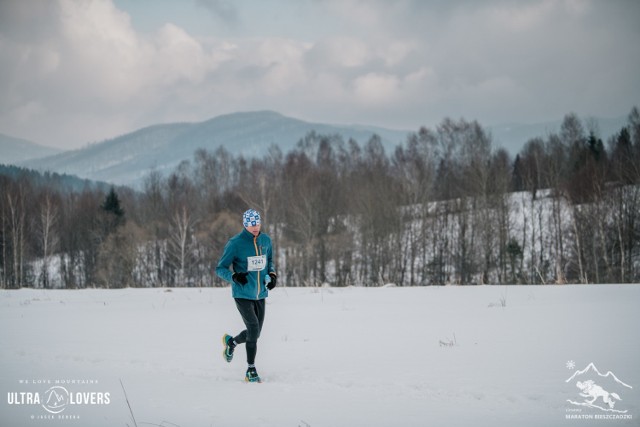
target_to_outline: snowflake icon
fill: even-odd
[[[567,368],[572,370],[575,369],[576,365],[576,364],[573,360],[569,360],[568,362],[567,360],[566,366]]]

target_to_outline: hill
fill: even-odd
[[[86,190],[99,190],[105,192],[110,188],[110,184],[84,179],[71,175],[46,172],[42,173],[38,171],[22,168],[17,166],[0,164],[0,177],[7,177],[11,180],[18,181],[16,180],[24,179],[35,187],[44,187],[51,188],[64,193],[79,192]]]
[[[61,152],[61,150],[41,145],[24,139],[18,138],[0,133],[0,163],[8,164],[12,164],[46,156],[54,155]]]
[[[23,163],[27,167],[77,175],[84,178],[134,186],[153,168],[159,171],[170,171],[182,161],[192,159],[196,149],[203,148],[211,151],[223,146],[235,155],[241,154],[248,157],[264,155],[272,144],[277,144],[285,153],[293,148],[298,141],[311,131],[321,134],[340,134],[346,142],[350,137],[363,144],[375,134],[379,135],[387,148],[391,149],[405,140],[408,131],[398,131],[362,126],[342,126],[308,122],[268,111],[226,114],[200,123],[177,123],[151,126],[116,138],[75,150]]]
[[[20,165],[38,170],[76,175],[83,178],[123,185],[136,186],[151,169],[163,172],[171,171],[182,161],[192,159],[195,151],[200,148],[212,151],[223,146],[233,154],[248,157],[262,157],[271,145],[278,145],[285,153],[294,148],[297,142],[311,131],[325,135],[341,135],[345,141],[352,138],[364,145],[374,134],[379,135],[389,154],[399,144],[404,143],[408,134],[416,130],[393,130],[367,125],[335,125],[311,122],[285,116],[274,111],[255,111],[222,115],[199,123],[175,123],[154,125],[111,139],[75,150],[64,152],[35,144],[25,140],[0,135],[0,162]],[[551,133],[559,132],[562,120],[531,124],[504,124],[485,127],[491,132],[494,148],[504,148],[513,156],[519,153],[527,141],[536,137],[546,137]],[[592,119],[598,128],[600,137],[605,141],[626,125],[626,118],[620,117],[609,119]]]

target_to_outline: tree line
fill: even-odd
[[[363,145],[336,135],[307,134],[288,154],[273,145],[261,159],[236,156],[223,147],[212,152],[200,149],[167,176],[155,170],[148,173],[140,190],[87,185],[81,190],[62,185],[59,180],[35,178],[32,173],[0,174],[0,288],[35,287],[46,288],[204,286],[223,286],[213,271],[227,239],[241,229],[240,215],[248,206],[260,210],[265,219],[263,229],[273,237],[281,283],[291,286],[346,285],[375,286],[391,282],[400,286],[463,284],[627,283],[640,281],[640,114],[634,106],[628,117],[628,124],[606,142],[601,140],[596,129],[573,114],[565,115],[559,132],[530,140],[513,159],[506,150],[493,148],[490,134],[476,121],[445,119],[434,129],[424,127],[413,133],[391,153],[386,153],[380,138],[375,135]]]

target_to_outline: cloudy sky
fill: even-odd
[[[367,124],[409,130],[438,124],[444,117],[475,119],[486,125],[514,122],[531,123],[560,119],[569,111],[584,116],[616,117],[626,115],[640,99],[640,0],[485,0],[479,1],[403,0],[0,0],[0,132],[61,148],[75,148],[158,123],[204,120],[225,113],[268,109],[309,121]]]

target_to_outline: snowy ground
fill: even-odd
[[[639,426],[640,418],[640,285],[584,286],[457,287],[312,289],[306,288],[277,288],[268,299],[266,323],[259,343],[257,369],[266,381],[262,384],[244,383],[244,347],[239,347],[234,361],[228,365],[222,358],[221,334],[239,332],[243,324],[227,289],[142,289],[59,291],[25,290],[0,292],[0,426],[293,426]],[[575,383],[589,379],[620,398],[612,411],[567,402],[586,403]],[[594,404],[608,409],[601,396]]]

